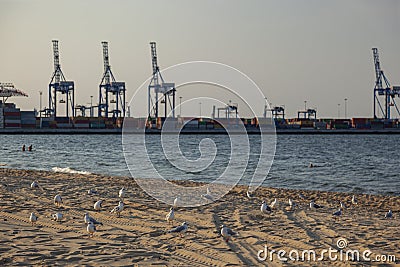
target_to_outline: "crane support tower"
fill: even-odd
[[[157,61],[156,42],[150,42],[151,49],[152,65],[152,71],[153,69],[152,77],[150,83],[148,87],[148,118],[159,118],[159,104],[164,104],[164,119],[166,119],[168,112],[168,105],[174,119],[175,117],[175,95],[176,91],[175,87],[175,83],[166,83],[163,78],[159,69]],[[154,93],[152,96],[152,91]]]
[[[394,107],[397,112],[397,115],[400,115],[400,112],[395,100],[396,96],[400,96],[400,86],[391,86],[382,69],[381,69],[378,51],[378,48],[372,48],[375,70],[375,78],[376,78],[374,90],[374,102],[373,106],[374,112],[374,118],[378,118],[379,111],[383,119],[387,120],[391,120],[391,108]]]
[[[125,82],[118,82],[113,75],[109,61],[108,42],[104,41],[102,43],[103,54],[104,68],[104,73],[101,82],[99,86],[99,93],[98,116],[101,117],[108,117],[109,114],[112,114],[112,117],[125,117],[126,113],[126,89]]]
[[[57,99],[58,99],[57,95],[61,94],[60,100],[59,102],[65,105],[66,116],[69,117],[70,111],[73,118],[75,116],[75,112],[74,105],[75,97],[74,93],[75,89],[73,81],[67,81],[61,69],[60,61],[59,56],[58,40],[52,40],[53,45],[54,65],[54,71],[50,81],[48,89],[49,89],[49,108],[45,110],[46,116],[52,116],[57,117]],[[65,100],[63,99],[63,95],[65,95]]]

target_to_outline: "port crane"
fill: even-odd
[[[54,67],[54,71],[52,76],[48,87],[49,93],[49,108],[44,110],[46,116],[52,116],[57,117],[57,95],[61,94],[60,103],[65,105],[66,116],[69,117],[69,109],[72,113],[72,117],[76,116],[74,107],[75,95],[74,96],[75,89],[73,81],[67,81],[62,71],[59,58],[60,54],[58,44],[58,40],[52,40],[53,45]],[[63,95],[65,95],[65,99],[64,101]]]
[[[376,79],[374,89],[374,102],[373,106],[374,112],[374,118],[378,118],[378,114],[377,109],[381,114],[383,119],[387,120],[391,120],[391,108],[394,107],[398,115],[400,115],[400,112],[395,100],[395,96],[400,96],[400,86],[391,86],[389,82],[382,69],[381,69],[379,57],[378,48],[372,48],[375,70],[375,77]]]
[[[175,95],[176,91],[175,87],[175,83],[166,83],[163,78],[160,71],[157,60],[156,42],[150,42],[151,49],[152,65],[152,71],[153,69],[152,77],[150,83],[148,87],[148,118],[159,118],[159,104],[164,104],[164,119],[166,119],[168,112],[168,105],[170,109],[174,119],[175,117]],[[154,96],[152,96],[152,90],[153,92]]]
[[[126,89],[125,82],[118,82],[113,75],[109,61],[108,42],[104,41],[102,43],[103,54],[104,72],[99,87],[99,93],[98,116],[101,117],[107,117],[111,113],[113,117],[125,117],[126,113]]]
[[[28,97],[28,95],[22,91],[16,88],[15,87],[13,83],[4,83],[0,82],[0,96],[3,100],[2,99],[2,104],[3,104],[7,101],[9,97],[16,96],[21,96]],[[1,108],[1,104],[0,106]]]

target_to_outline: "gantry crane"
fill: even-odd
[[[59,59],[59,55],[58,40],[52,40],[53,45],[54,65],[54,70],[49,86],[49,108],[45,110],[46,116],[52,116],[57,117],[57,95],[61,93],[60,103],[65,104],[66,117],[69,117],[69,109],[72,113],[72,117],[76,116],[74,106],[75,97],[74,92],[75,90],[73,81],[67,81],[62,71]],[[65,101],[62,96],[65,95]]]
[[[400,115],[400,112],[396,103],[395,98],[396,96],[400,96],[400,86],[391,86],[382,69],[381,69],[379,57],[378,50],[377,48],[372,48],[375,70],[375,78],[376,78],[374,90],[374,107],[373,105],[374,113],[374,118],[378,118],[378,114],[377,109],[379,107],[378,111],[380,110],[383,119],[390,120],[391,118],[391,107],[394,107],[398,115]],[[384,98],[383,103],[381,103],[382,98]],[[385,83],[385,87],[383,86],[383,82]]]
[[[117,82],[114,77],[111,68],[109,61],[108,42],[104,41],[102,43],[103,53],[104,69],[104,73],[101,82],[99,86],[99,93],[98,116],[101,117],[108,117],[108,114],[111,113],[113,117],[125,117],[126,113],[126,91],[125,82]]]
[[[28,95],[15,87],[13,83],[1,83],[0,81],[0,96],[2,99],[2,103],[0,103],[1,104],[0,107],[6,102],[9,97],[14,96],[23,96],[28,97]]]
[[[166,118],[168,114],[168,105],[174,119],[175,117],[175,95],[176,91],[175,87],[175,83],[166,83],[163,78],[159,69],[157,61],[156,42],[150,42],[151,49],[152,65],[152,71],[153,69],[152,77],[150,83],[148,87],[148,117],[159,118],[159,103],[164,104],[164,118]],[[154,90],[154,96],[152,96],[152,90]],[[170,100],[172,96],[172,101]]]

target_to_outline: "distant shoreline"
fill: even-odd
[[[291,134],[296,134],[300,135],[304,134],[319,135],[347,135],[368,134],[372,135],[400,134],[400,129],[391,128],[393,129],[319,129],[276,129],[276,134],[280,135]],[[0,129],[0,134],[13,134],[17,135],[24,134],[38,135],[45,134],[65,134],[69,135],[78,134],[99,134],[103,135],[108,134],[113,134],[118,135],[122,134],[123,130],[119,128],[120,129],[29,129],[19,128],[17,129]],[[180,134],[200,134],[225,135],[228,133],[223,129],[204,130],[202,129],[185,129],[180,132]],[[148,129],[145,134],[176,134],[177,132],[162,131],[158,129]],[[247,134],[252,135],[258,135],[260,134],[259,130],[247,130]],[[138,129],[125,133],[134,134],[143,134],[143,131]],[[242,133],[233,129],[232,130],[231,134],[242,134]],[[268,131],[265,133],[269,134],[274,133],[273,131]]]

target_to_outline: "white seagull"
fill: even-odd
[[[262,204],[260,209],[262,213],[268,213],[272,212],[272,209],[267,205],[266,201],[262,201]]]
[[[176,197],[173,202],[173,207],[177,207],[179,199],[179,197]]]
[[[87,232],[89,233],[89,237],[93,237],[94,233],[96,232],[96,228],[94,224],[91,222],[89,222],[87,226]]]
[[[352,197],[351,203],[352,202],[353,205],[357,205],[358,203],[356,198],[354,194]]]
[[[123,188],[119,190],[119,198],[123,199],[126,193],[126,190],[123,186]]]
[[[31,222],[32,226],[37,222],[38,218],[33,212],[30,214],[29,221]]]
[[[64,216],[60,213],[58,212],[54,214],[52,214],[52,220],[59,222],[61,222],[63,217]]]
[[[37,182],[35,181],[33,181],[30,186],[32,188],[38,188],[39,186]]]
[[[90,195],[95,194],[98,192],[94,189],[88,189],[87,194]]]
[[[95,224],[104,225],[100,222],[99,222],[89,215],[89,213],[85,213],[84,218],[85,225],[86,224],[93,223],[95,226]]]
[[[176,227],[168,231],[168,233],[179,233],[181,237],[182,237],[185,232],[186,232],[188,228],[188,224],[185,222],[183,222],[182,225]]]
[[[340,201],[340,206],[343,210],[344,209],[346,208],[345,204]]]
[[[277,200],[275,197],[274,201],[271,202],[270,207],[271,209],[275,208],[275,207],[277,204]]]
[[[250,192],[248,191],[247,190],[246,194],[249,199],[253,198],[252,197]]]
[[[391,210],[390,210],[385,214],[385,218],[389,219],[393,218],[393,214]]]
[[[175,208],[171,207],[169,212],[166,216],[166,218],[165,216],[167,222],[169,223],[173,221],[174,219],[174,209]]]
[[[207,186],[207,192],[206,194],[202,194],[201,197],[206,200],[208,201],[212,201],[210,202],[214,201],[213,196],[212,198],[211,192]]]
[[[61,196],[62,195],[57,194],[54,198],[54,204],[57,206],[61,206],[61,205],[63,202]]]
[[[296,205],[296,204],[293,200],[289,198],[288,202],[290,209],[293,209]]]
[[[101,206],[104,200],[98,200],[94,205],[94,210],[98,211],[101,210],[102,206]]]
[[[229,228],[224,225],[222,225],[221,228],[221,235],[225,238],[223,239],[227,242],[229,242],[230,237],[235,235],[238,233],[236,233]]]
[[[111,210],[111,213],[116,213],[118,218],[119,216],[120,218],[120,214],[124,208],[124,203],[121,201],[119,201],[119,204]]]

